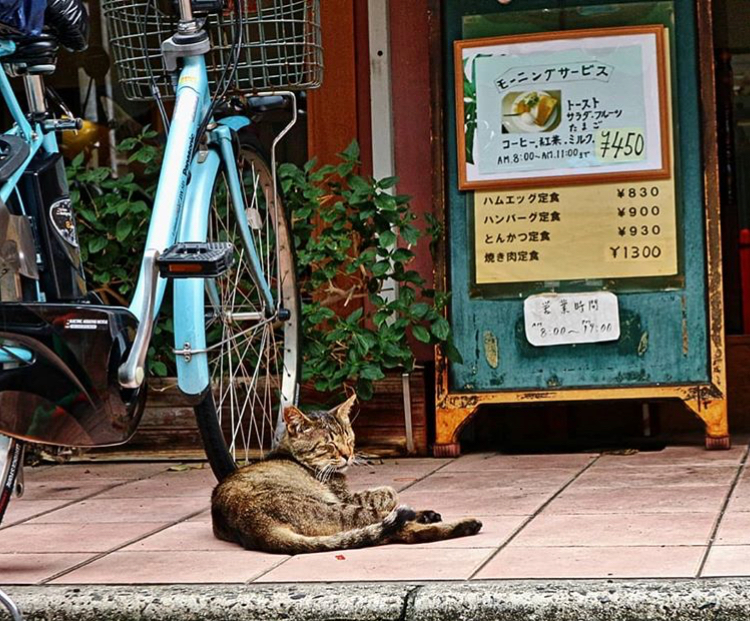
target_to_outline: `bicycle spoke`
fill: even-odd
[[[206,350],[209,357],[215,407],[227,449],[233,455],[235,462],[250,458],[256,450],[265,451],[273,439],[282,404],[293,402],[296,395],[297,369],[297,338],[289,343],[289,336],[295,336],[299,313],[292,261],[290,232],[284,219],[282,230],[277,220],[280,216],[273,199],[272,181],[268,168],[259,164],[258,156],[252,153],[237,160],[243,180],[242,189],[244,209],[235,211],[228,192],[221,189],[214,194],[220,198],[214,206],[210,234],[214,239],[231,242],[235,247],[235,264],[229,272],[216,280],[214,293],[207,291],[211,316],[207,316],[207,337]],[[294,330],[277,315],[277,308],[268,316],[264,297],[256,285],[255,274],[250,263],[251,252],[245,247],[236,218],[239,213],[248,219],[250,238],[255,245],[258,275],[267,283],[277,304],[293,311]]]

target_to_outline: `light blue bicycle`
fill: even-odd
[[[146,354],[167,284],[173,284],[175,351],[179,389],[193,402],[206,453],[217,478],[221,479],[254,451],[268,448],[282,424],[281,409],[298,398],[300,309],[290,225],[277,192],[274,155],[269,166],[250,131],[251,118],[270,107],[288,108],[292,120],[276,139],[274,146],[297,119],[294,90],[319,85],[322,71],[318,0],[228,0],[179,0],[178,8],[153,0],[103,0],[102,7],[110,29],[110,44],[125,95],[134,100],[155,99],[164,113],[163,99],[175,95],[165,150],[137,287],[129,309],[99,305],[85,290],[67,188],[58,186],[50,199],[43,187],[55,185],[43,179],[38,218],[47,216],[44,228],[23,210],[24,183],[38,151],[57,153],[53,132],[75,122],[53,120],[46,107],[40,74],[31,77],[30,113],[23,115],[4,75],[0,74],[0,89],[16,123],[5,139],[20,138],[27,146],[22,165],[0,186],[0,197],[9,203],[12,234],[4,234],[0,210],[0,243],[14,242],[17,253],[5,252],[0,283],[0,432],[12,438],[0,481],[12,487],[23,441],[72,446],[105,446],[125,442],[136,429],[144,404]],[[57,245],[68,253],[57,262],[52,259]]]

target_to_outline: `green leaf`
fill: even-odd
[[[406,263],[410,261],[415,257],[414,253],[407,249],[403,248],[399,248],[392,253],[391,258],[394,262],[402,263]]]
[[[390,271],[391,267],[390,263],[387,261],[379,261],[372,266],[372,272],[375,277],[381,277],[385,275]]]
[[[444,341],[448,339],[450,332],[450,324],[446,319],[441,317],[431,324],[431,331],[434,336],[441,341]]]
[[[458,364],[463,364],[464,361],[462,356],[458,350],[452,342],[448,342],[442,345],[443,350],[447,358],[452,362]]]
[[[412,333],[415,338],[419,341],[425,343],[429,343],[431,339],[429,331],[425,327],[418,325],[412,325]]]
[[[385,323],[391,315],[391,313],[386,311],[377,311],[373,317],[373,321],[375,325],[379,328]]]
[[[370,183],[369,183],[363,178],[357,175],[354,175],[349,180],[349,184],[351,188],[357,192],[367,194],[371,193],[373,189]]]
[[[108,244],[108,240],[106,236],[100,236],[96,237],[89,238],[88,248],[90,253],[94,254],[105,248]]]
[[[367,365],[362,369],[360,373],[360,377],[367,380],[376,381],[384,378],[386,376],[379,367],[374,365]]]
[[[359,399],[365,401],[370,400],[373,395],[373,391],[372,382],[361,377],[356,384],[356,393]]]
[[[430,309],[429,305],[425,303],[416,303],[412,305],[410,310],[412,315],[417,319],[422,319],[426,316]]]
[[[346,320],[346,323],[350,325],[354,325],[362,318],[363,314],[363,308],[358,308],[349,315]]]
[[[120,242],[124,241],[130,234],[133,228],[133,225],[131,220],[127,218],[121,218],[117,224],[115,233],[116,239]]]
[[[413,245],[417,245],[420,235],[420,231],[415,227],[409,224],[405,224],[400,227],[400,233],[402,237],[408,244]]]
[[[118,151],[126,152],[131,150],[138,145],[138,139],[134,137],[130,137],[121,141],[117,146]]]
[[[385,247],[387,248],[395,245],[397,238],[396,234],[389,230],[385,231],[386,232],[381,233],[379,239],[381,247]]]
[[[344,159],[349,160],[358,160],[360,153],[360,149],[357,141],[353,140],[344,151],[340,154]]]
[[[158,361],[151,361],[150,369],[151,373],[157,376],[162,377],[166,377],[168,372],[167,366],[164,362]]]
[[[400,178],[393,176],[391,177],[387,177],[380,180],[377,184],[381,189],[388,189],[395,186],[398,182]]]

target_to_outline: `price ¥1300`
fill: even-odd
[[[611,260],[642,260],[657,259],[661,257],[662,253],[662,248],[658,245],[624,245],[620,246],[609,246],[609,256]]]

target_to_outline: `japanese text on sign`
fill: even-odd
[[[476,284],[492,284],[675,275],[678,271],[674,181],[666,180],[639,184],[608,184],[592,186],[570,186],[541,190],[518,190],[478,192],[474,195],[474,239]]]
[[[524,301],[524,313],[525,333],[528,341],[534,346],[546,346],[567,344],[605,342],[617,340],[620,335],[620,329],[618,303],[616,296],[610,292],[562,294],[546,294],[531,296]]]
[[[459,97],[459,128],[463,129],[459,170],[462,188],[509,184],[514,180],[559,177],[580,183],[585,175],[597,175],[597,181],[607,175],[623,180],[628,173],[648,173],[647,178],[663,178],[669,175],[668,90],[663,83],[664,69],[663,44],[665,35],[662,27],[645,27],[639,29],[584,31],[575,36],[565,33],[549,33],[549,37],[526,40],[521,36],[463,42],[459,49],[463,78],[463,92]]]

